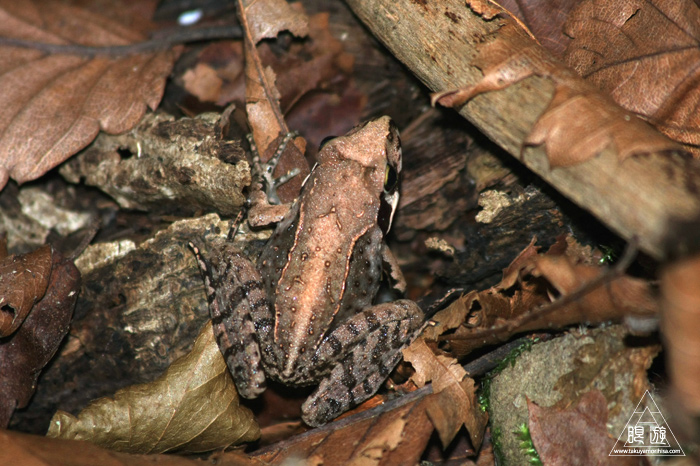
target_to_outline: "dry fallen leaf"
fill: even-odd
[[[616,441],[607,432],[606,423],[608,416],[607,400],[599,390],[591,390],[582,396],[577,405],[564,410],[540,407],[528,400],[530,434],[540,458],[544,464],[553,466],[624,465],[635,466],[649,463],[640,463],[640,457],[626,456],[609,457],[609,453]]]
[[[170,50],[154,53],[115,58],[49,54],[36,49],[0,45],[0,87],[13,91],[3,93],[0,102],[3,111],[0,117],[0,190],[10,177],[20,183],[36,179],[90,143],[100,130],[112,133],[124,132],[139,122],[148,107],[155,109],[162,96],[166,79],[178,53]],[[100,46],[128,44],[144,40],[149,29],[142,24],[131,29],[114,20],[109,12],[97,13],[55,0],[38,2],[4,2],[0,6],[0,36],[52,44]]]
[[[51,421],[47,436],[68,439],[86,440],[109,449],[134,453],[160,453],[168,451],[201,452],[255,440],[259,437],[260,431],[249,409],[240,406],[237,391],[215,341],[210,322],[201,331],[191,352],[174,362],[161,377],[150,383],[128,387],[118,391],[113,398],[102,398],[91,403],[76,417],[58,410]]]
[[[476,388],[473,380],[468,375],[455,358],[435,354],[428,346],[423,338],[419,338],[408,347],[403,350],[404,359],[412,364],[416,372],[411,378],[418,387],[422,386],[428,381],[432,380],[433,393],[426,401],[427,413],[437,430],[445,449],[455,436],[462,425],[466,426],[475,450],[480,446],[487,420],[486,413],[481,411],[476,398]]]
[[[589,0],[580,3],[570,16],[565,27],[566,33],[573,38],[564,55],[565,62],[589,81],[610,94],[616,102],[626,109],[646,118],[664,134],[685,144],[700,145],[700,119],[697,108],[700,98],[700,89],[696,84],[699,76],[696,64],[700,58],[700,50],[697,45],[700,38],[700,10],[696,2],[689,0],[631,0],[615,2],[614,6],[606,0]]]
[[[555,311],[542,313],[537,310],[582,289],[607,272],[604,266],[582,264],[568,254],[568,248],[577,246],[566,244],[567,250],[557,247],[557,253],[551,250],[543,254],[535,254],[536,248],[532,242],[505,270],[502,282],[487,290],[466,294],[433,318],[439,322],[439,317],[452,325],[446,328],[439,325],[425,329],[426,338],[435,339],[446,330],[453,328],[455,321],[464,316],[463,324],[450,337],[451,350],[454,355],[461,357],[480,347],[501,342],[517,333],[530,330],[560,328],[577,323],[594,324],[610,321],[622,321],[628,319],[656,320],[660,305],[648,281],[624,275],[610,277],[608,281],[570,302],[551,309]]]
[[[79,271],[72,261],[63,258],[58,252],[49,253],[49,259],[53,261],[47,290],[42,299],[35,304],[26,319],[16,332],[0,341],[0,391],[3,395],[0,399],[0,427],[6,427],[14,409],[26,407],[34,392],[40,372],[52,358],[69,329],[71,319],[80,288],[81,277]]]
[[[264,65],[256,49],[257,42],[266,37],[274,37],[283,30],[288,30],[298,37],[305,36],[308,32],[308,20],[306,15],[295,11],[283,0],[266,0],[260,1],[238,0],[241,25],[244,32],[246,87],[246,109],[256,147],[260,154],[261,160],[266,161],[274,154],[283,138],[289,131],[280,106],[280,94],[276,86],[276,76],[271,67]],[[305,143],[302,138],[297,138],[286,147],[286,151],[273,175],[280,176],[294,168],[298,168],[302,171],[294,178],[279,188],[280,198],[283,202],[288,202],[296,197],[301,187],[301,183],[309,172],[308,165],[304,157]]]
[[[172,466],[202,466],[203,462],[199,459],[193,459],[172,455],[136,455],[111,451],[86,442],[71,440],[47,438],[43,436],[33,435],[4,430],[0,430],[0,464],[7,465],[34,465],[38,466],[49,465],[76,466],[144,466],[163,465]],[[264,466],[259,461],[253,460],[239,453],[230,452],[226,454],[226,460],[216,462],[220,466]]]
[[[529,37],[527,33],[511,21],[504,19],[503,25],[479,46],[478,53],[472,63],[483,71],[484,78],[474,85],[462,89],[446,91],[433,95],[433,101],[448,107],[458,107],[481,93],[503,89],[531,76],[548,77],[556,86],[553,98],[524,141],[524,146],[536,146],[544,144],[551,168],[576,165],[596,156],[611,145],[616,151],[620,161],[637,154],[681,150],[679,146],[663,136],[637,117],[621,108],[591,84],[586,82],[551,56],[546,50]]]
[[[316,465],[377,465],[418,464],[434,429],[426,414],[424,399],[420,398],[401,404],[395,408],[370,417],[368,412],[362,413],[354,419],[348,418],[331,423],[272,446],[254,456],[268,465],[285,465],[294,464],[306,460],[303,464]]]
[[[502,0],[498,3],[522,20],[540,43],[557,57],[561,57],[571,39],[563,33],[563,25],[572,9],[581,1],[577,0],[549,0],[545,3],[538,0]]]
[[[43,297],[47,287],[52,267],[52,254],[51,247],[47,245],[32,252],[21,255],[12,255],[4,258],[0,263],[0,338],[10,335],[18,329],[36,303]]]

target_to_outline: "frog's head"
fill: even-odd
[[[359,125],[343,136],[331,139],[322,148],[318,155],[319,163],[330,161],[347,160],[353,161],[366,168],[366,180],[369,190],[376,193],[380,200],[381,204],[379,209],[378,222],[385,235],[390,228],[399,198],[398,184],[402,163],[401,147],[398,129],[391,118],[386,115]]]

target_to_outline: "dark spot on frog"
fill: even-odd
[[[354,336],[358,336],[360,333],[360,331],[355,324],[351,322],[347,326],[349,332]]]
[[[365,320],[368,326],[369,331],[372,332],[378,328],[379,326],[379,322],[377,318],[374,314],[368,313],[366,314],[365,315]]]
[[[342,248],[340,247],[338,247],[336,251],[338,254],[342,253]]]
[[[343,347],[340,341],[334,335],[330,335],[328,338],[327,342],[333,351],[331,357],[335,357],[341,353]]]
[[[369,379],[365,379],[363,382],[362,386],[365,394],[368,395],[369,395],[373,392],[373,388],[370,382],[369,383]]]
[[[339,412],[342,408],[342,406],[337,400],[330,398],[326,400],[326,401],[328,405],[330,413],[334,413]]]
[[[267,328],[268,329],[273,327],[274,325],[274,320],[271,318],[263,318],[256,320],[254,326],[255,324],[256,331],[261,331]]]
[[[389,374],[391,370],[392,369],[384,365],[381,365],[379,368],[379,372],[380,376],[385,377],[387,377]]]
[[[331,264],[331,262],[329,261],[325,261],[325,264],[324,264],[326,268],[329,268]]]
[[[269,307],[269,303],[268,303],[267,299],[263,298],[253,303],[252,307],[255,309],[260,309]]]

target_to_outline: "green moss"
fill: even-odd
[[[481,382],[481,387],[478,394],[478,400],[481,411],[486,412],[490,411],[490,398],[491,382],[494,377],[509,366],[513,367],[518,358],[526,351],[530,351],[534,343],[538,342],[539,338],[526,339],[522,344],[515,348],[497,364],[495,368],[485,375]],[[494,454],[498,460],[498,464],[505,464],[503,455],[500,446],[500,441],[502,434],[499,428],[492,426],[491,433],[492,442]]]
[[[528,426],[526,423],[522,423],[514,433],[518,436],[520,442],[519,446],[522,453],[527,459],[528,463],[534,466],[544,466],[534,446]]]

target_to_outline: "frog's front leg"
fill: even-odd
[[[236,252],[227,244],[205,255],[198,245],[189,243],[194,251],[205,282],[214,335],[238,390],[239,394],[245,398],[257,398],[266,388],[265,376],[262,365],[261,348],[266,348],[266,336],[271,338],[273,323],[269,304],[260,275],[254,264]]]
[[[372,396],[379,388],[401,357],[401,350],[408,345],[424,326],[425,315],[415,302],[404,299],[373,306],[354,316],[327,336],[321,344],[314,358],[317,362],[318,371],[328,370],[331,366],[329,375],[323,378],[318,388],[306,401],[302,407],[304,421],[311,426],[322,425]]]

